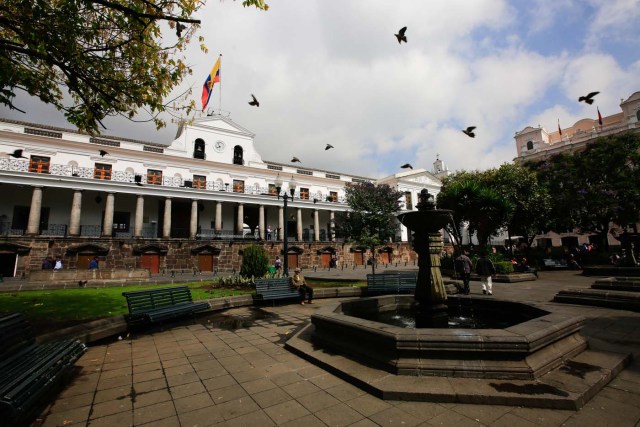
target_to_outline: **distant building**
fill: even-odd
[[[177,269],[197,269],[201,271],[239,270],[242,248],[253,241],[264,244],[271,257],[282,256],[283,229],[286,220],[290,242],[287,254],[290,268],[327,266],[333,256],[343,265],[360,265],[365,262],[364,249],[347,244],[336,233],[333,224],[336,212],[348,211],[344,189],[347,184],[370,181],[389,184],[404,193],[404,209],[413,211],[419,191],[426,186],[435,195],[441,187],[440,177],[449,173],[441,160],[435,161],[433,173],[422,169],[397,174],[380,180],[356,175],[264,160],[255,147],[253,133],[224,116],[212,115],[180,127],[174,141],[168,145],[109,136],[92,137],[76,131],[0,118],[0,180],[3,202],[0,206],[0,273],[6,277],[28,274],[29,270],[38,269],[46,256],[60,256],[66,268],[86,269],[92,257],[101,256],[100,268],[146,268],[155,273]],[[407,230],[401,230],[394,245],[381,248],[377,255],[384,264],[416,256],[407,243]],[[285,218],[282,199],[278,199],[276,186],[280,182],[282,193],[294,189]],[[15,150],[22,150],[22,158],[11,157]],[[267,226],[271,227],[271,237],[266,234]]]
[[[581,119],[572,126],[558,131],[549,132],[544,128],[539,126],[536,128],[528,126],[515,134],[515,139],[517,155],[513,162],[519,163],[542,160],[557,154],[566,152],[575,153],[584,150],[588,143],[595,141],[599,137],[613,135],[623,132],[640,132],[640,91],[634,93],[626,100],[621,100],[621,112],[611,115],[602,117],[602,127],[598,121],[596,106],[594,105],[595,118],[589,118]],[[539,247],[563,246],[569,248],[586,243],[598,243],[596,237],[577,233],[551,233],[545,235],[537,236],[534,244]],[[618,245],[619,241],[608,235],[608,241],[610,245]]]

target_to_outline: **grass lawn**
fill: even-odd
[[[114,316],[122,315],[128,312],[125,298],[121,296],[123,292],[150,288],[146,286],[135,286],[115,287],[42,290],[0,293],[0,313],[21,312],[31,321],[48,321],[52,322],[67,321],[85,321]],[[203,286],[202,282],[184,283],[190,288],[194,300],[200,300],[251,293],[251,290],[211,289]],[[167,287],[172,285],[158,285],[153,288]]]

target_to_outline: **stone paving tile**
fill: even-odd
[[[428,426],[448,426],[465,427],[479,426],[483,425],[479,422],[454,411],[448,410],[426,421]],[[515,423],[510,425],[512,427],[516,426],[520,427],[521,424]],[[381,425],[386,425],[380,423],[375,419],[373,420],[377,422]],[[526,423],[526,419],[522,421]]]
[[[126,359],[128,360],[124,360],[116,362],[106,363],[102,364],[102,371],[104,372],[113,370],[117,370],[123,368],[127,368],[131,369],[132,363],[130,359]]]
[[[200,370],[196,370],[196,374],[201,380],[205,380],[225,375],[229,374],[228,373],[223,367],[219,367],[219,368]]]
[[[189,373],[184,373],[176,375],[166,377],[166,380],[170,387],[176,386],[189,383],[200,381],[200,379],[195,372],[187,372]]]
[[[230,420],[249,413],[260,410],[260,407],[248,396],[238,399],[236,399],[219,404],[216,405],[220,410],[225,420]]]
[[[132,371],[134,375],[155,370],[159,370],[163,368],[161,362],[157,361],[155,362],[147,363],[139,365],[133,366],[133,367]]]
[[[235,418],[220,423],[215,425],[221,427],[235,427],[258,426],[272,426],[276,424],[262,411],[258,410],[247,414],[241,415]]]
[[[178,399],[174,398],[173,402],[177,412],[179,414],[210,406],[214,404],[214,403],[208,392],[203,392],[198,394],[188,396]]]
[[[331,395],[322,390],[317,392],[305,395],[306,396],[297,397],[296,400],[302,404],[308,410],[313,413],[317,411],[337,405],[341,402]]]
[[[164,372],[167,377],[171,377],[171,376],[187,374],[191,373],[195,374],[195,371],[193,367],[189,364],[185,364],[181,365],[168,368],[164,368]]]
[[[246,390],[248,394],[251,394],[277,388],[276,384],[269,380],[264,378],[259,378],[259,379],[243,382],[240,383],[242,387]]]
[[[96,391],[93,401],[94,404],[100,403],[112,400],[121,399],[131,395],[132,390],[131,386],[121,386],[103,390]]]
[[[323,374],[309,378],[311,382],[320,388],[325,390],[334,386],[342,384],[344,381],[333,375],[325,372]]]
[[[139,408],[135,408],[133,412],[134,416],[134,424],[137,425],[148,423],[177,415],[177,414],[172,401],[168,401],[164,402],[158,403]]]
[[[86,393],[66,398],[62,398],[58,397],[50,406],[50,411],[55,412],[59,412],[66,411],[90,405],[94,402],[94,393]]]
[[[533,427],[539,425],[529,420],[519,417],[516,415],[511,413],[507,413],[498,419],[494,421],[490,424],[491,426],[502,427],[511,427],[515,426],[522,427]]]
[[[91,419],[88,423],[89,426],[105,426],[109,427],[114,426],[133,426],[133,415],[131,411],[125,411],[127,412],[122,412],[95,419]]]
[[[294,420],[279,425],[283,427],[296,427],[300,426],[309,427],[324,427],[327,425],[320,420],[314,415],[310,414]]]
[[[224,420],[221,409],[215,406],[211,406],[188,412],[179,414],[178,416],[180,423],[179,425],[183,427],[191,427],[216,426]],[[174,424],[176,427],[178,424]]]
[[[490,405],[483,405],[461,404],[452,409],[457,412],[469,418],[476,420],[485,425],[491,425],[493,422],[512,410],[513,408],[508,406]]]
[[[281,389],[277,388],[276,389],[268,390],[252,394],[251,396],[256,403],[262,408],[265,408],[289,401],[293,399],[291,396]]]
[[[593,399],[584,406],[581,410],[570,417],[564,424],[570,426],[598,425],[602,426],[611,425],[614,421],[616,426],[632,426],[637,424],[640,420],[640,410],[636,407],[596,395]]]
[[[190,361],[189,360],[186,356],[182,355],[181,356],[174,358],[170,359],[162,360],[161,365],[162,363],[162,367],[166,369],[184,365],[190,365]]]
[[[344,402],[349,406],[357,411],[361,414],[367,417],[374,414],[393,407],[393,405],[383,400],[368,394],[365,394],[358,397],[349,400]]]
[[[166,389],[168,388],[168,386],[165,378],[158,379],[134,384],[133,387],[136,393],[142,393],[159,390]]]
[[[205,360],[197,361],[191,361],[191,366],[197,371],[202,370],[217,369],[221,369],[222,365],[209,354],[209,358]]]
[[[326,389],[327,392],[335,397],[341,401],[346,401],[360,396],[366,394],[363,390],[344,381],[343,383],[330,388]]]
[[[64,398],[77,395],[84,394],[90,392],[95,392],[99,379],[99,373],[94,373],[90,374],[81,374],[72,378],[71,382],[67,386],[58,396]]]
[[[273,381],[277,386],[281,387],[304,380],[303,378],[299,376],[296,372],[287,371],[280,374],[276,374],[270,377],[271,381]]]
[[[149,423],[143,424],[139,425],[141,426],[156,427],[175,427],[180,425],[179,417],[175,416],[170,417],[160,420],[156,420]]]
[[[311,414],[311,413],[298,402],[294,400],[290,400],[264,409],[265,412],[276,424],[281,425],[291,421],[295,420]]]
[[[562,425],[567,419],[577,412],[570,410],[558,410],[538,408],[529,408],[517,407],[511,410],[509,414],[526,420],[536,425],[549,427]]]
[[[314,393],[321,390],[316,386],[308,380],[303,380],[282,387],[284,391],[293,396],[298,397],[305,396],[303,395]]]
[[[105,379],[101,378],[98,382],[96,389],[99,390],[105,390],[111,388],[123,386],[131,386],[133,379],[132,375],[123,375],[118,377]]]
[[[73,425],[79,423],[86,424],[89,414],[91,410],[91,406],[83,406],[85,407],[75,408],[70,410],[51,413],[47,415],[42,425],[44,427],[53,427]]]
[[[134,408],[140,408],[151,405],[171,400],[172,396],[167,389],[160,389],[162,390],[157,390],[146,392],[136,394],[133,404]]]
[[[219,404],[233,400],[242,398],[248,396],[247,392],[238,383],[233,385],[216,389],[208,392],[215,403],[215,404]]]
[[[326,424],[330,426],[347,426],[364,418],[361,414],[345,404],[341,403],[315,412],[314,415]],[[408,425],[407,427],[412,427]]]
[[[132,369],[131,365],[126,367],[109,370],[103,370],[100,377],[101,380],[118,377],[121,376],[131,375],[132,373]]]
[[[215,390],[233,385],[238,385],[237,381],[230,375],[226,374],[228,375],[224,375],[202,381],[202,383],[209,392],[213,392]]]
[[[91,413],[90,418],[92,419],[99,418],[118,413],[125,412],[131,412],[133,408],[132,400],[127,396],[126,398],[119,399],[107,401],[101,403],[93,404]]]
[[[253,366],[243,371],[237,372],[232,373],[233,377],[240,383],[242,383],[259,379],[263,379],[265,377],[265,373],[263,369],[260,369]]]
[[[170,388],[170,393],[173,399],[177,399],[201,393],[207,392],[205,386],[200,382],[192,382],[194,383],[185,384],[173,387]]]
[[[369,418],[365,418],[361,420],[349,425],[349,427],[377,427],[380,426],[376,423],[368,419]]]
[[[140,373],[133,373],[133,382],[136,383],[148,381],[163,378],[165,377],[165,373],[160,369],[156,370],[152,370]]]

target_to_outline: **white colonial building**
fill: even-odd
[[[196,120],[193,124],[181,126],[174,141],[168,145],[108,136],[93,137],[71,130],[9,120],[0,119],[0,185],[3,202],[0,206],[0,273],[6,276],[22,275],[39,268],[45,256],[61,257],[66,268],[86,268],[90,259],[98,255],[107,268],[147,268],[152,271],[195,268],[204,271],[239,268],[242,249],[248,240],[262,242],[273,256],[282,254],[283,229],[286,220],[290,244],[288,258],[290,266],[324,266],[333,256],[343,265],[364,263],[364,249],[345,244],[335,234],[333,221],[337,212],[348,210],[344,196],[345,184],[370,181],[388,184],[404,193],[405,210],[414,210],[418,192],[424,188],[436,195],[441,186],[440,177],[449,173],[440,159],[435,162],[433,173],[422,169],[401,173],[379,180],[373,178],[271,162],[263,159],[254,146],[254,134],[226,117],[215,115]],[[407,241],[407,231],[401,227],[395,243],[384,248],[376,255],[382,263],[412,256]],[[295,190],[285,215],[282,199],[277,197],[277,183],[282,191]],[[15,158],[16,150],[21,150],[22,158]]]

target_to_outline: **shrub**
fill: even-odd
[[[240,275],[246,277],[263,277],[267,271],[269,266],[269,258],[265,250],[261,246],[251,245],[244,249],[242,263],[240,271]]]
[[[500,261],[502,262],[498,262],[494,263],[496,270],[497,274],[506,274],[513,273],[514,271],[513,264],[509,261]]]

